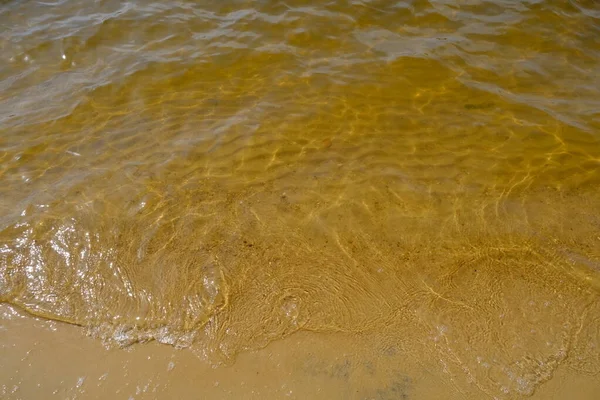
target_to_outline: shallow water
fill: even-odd
[[[188,349],[214,365],[231,364],[241,355],[306,332],[325,335],[342,350],[354,346],[357,361],[382,354],[381,371],[404,369],[401,380],[409,381],[416,364],[463,396],[509,398],[534,395],[562,368],[577,377],[600,374],[600,6],[595,1],[370,1],[328,2],[224,1],[201,5],[192,2],[98,1],[84,4],[67,0],[53,3],[4,1],[0,6],[0,300],[38,317],[80,325],[86,333],[115,348],[153,340]]]

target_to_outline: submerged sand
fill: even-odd
[[[56,4],[9,1],[0,6],[0,265],[1,340],[0,397],[11,399],[80,398],[165,398],[482,399],[592,399],[599,392],[600,354],[600,79],[599,5],[594,1],[308,2],[302,0],[247,2],[80,2],[68,0]]]

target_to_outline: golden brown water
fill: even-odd
[[[298,338],[308,356],[290,382],[304,382],[315,371],[348,381],[342,388],[304,395],[317,398],[439,398],[441,392],[461,398],[518,398],[543,393],[557,374],[593,383],[600,371],[600,5],[596,1],[492,1],[210,2],[78,2],[67,0],[54,3],[5,1],[0,4],[0,300],[36,316],[77,325],[112,348],[152,340],[185,348],[210,364],[233,364],[237,358]],[[12,311],[3,315],[10,332],[36,332],[15,322]],[[281,360],[301,360],[303,356],[284,349]],[[258,398],[283,396],[284,392],[268,391]],[[221,396],[255,398],[245,391]],[[159,346],[136,352],[164,352]],[[332,361],[338,351],[346,361]]]

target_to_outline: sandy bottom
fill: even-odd
[[[600,1],[305,1],[77,1],[37,2],[0,0],[0,317],[0,399],[495,399],[600,399],[600,73]]]

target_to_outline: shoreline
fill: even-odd
[[[418,355],[389,349],[386,356],[376,354],[362,338],[350,335],[299,332],[271,343],[263,349],[241,353],[231,366],[215,366],[205,360],[197,349],[179,349],[154,342],[133,345],[125,349],[103,346],[99,340],[86,336],[80,327],[27,316],[5,304],[0,304],[0,383],[0,393],[6,400],[51,398],[88,399],[96,398],[135,399],[168,398],[255,399],[302,398],[321,399],[421,399],[425,398],[468,399],[485,398],[475,383],[466,387],[426,358],[419,360]],[[559,365],[549,380],[538,386],[532,396],[510,396],[505,398],[558,399],[594,399],[600,388],[600,383],[563,365]],[[338,349],[346,349],[347,354],[340,354]]]

